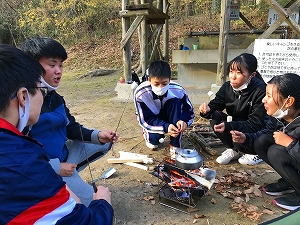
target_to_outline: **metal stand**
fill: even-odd
[[[159,187],[160,187],[158,191],[159,199],[159,204],[184,213],[189,214],[190,214],[189,209],[195,209],[196,205],[205,194],[207,190],[198,190],[191,188],[183,188],[177,189],[170,186],[166,182],[162,181],[158,176],[158,183]],[[164,166],[169,167],[172,169],[182,172],[187,178],[188,176],[184,170],[180,168],[175,165],[171,164],[165,160],[159,164],[158,167],[160,166]],[[182,209],[183,205],[189,207],[185,210],[180,209],[180,204]],[[169,204],[176,202],[177,206],[173,206]]]

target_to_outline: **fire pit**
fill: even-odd
[[[182,210],[179,209],[179,204],[182,206],[188,206],[188,209],[196,207],[197,204],[200,200],[206,193],[211,187],[213,183],[216,176],[216,171],[201,167],[199,169],[191,170],[185,170],[176,166],[175,161],[169,158],[165,158],[155,169],[151,174],[157,177],[161,180],[160,184],[160,188],[158,192],[159,198],[159,203],[163,205],[174,209],[182,212],[189,213],[188,211]],[[171,203],[178,203],[174,207],[169,204]]]

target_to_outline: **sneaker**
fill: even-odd
[[[300,194],[295,191],[294,193],[291,193],[285,196],[280,197],[273,200],[272,202],[282,208],[289,210],[294,210],[300,207]]]
[[[157,149],[158,147],[158,145],[154,145],[149,142],[146,141],[146,146],[151,149],[154,150],[152,149]]]
[[[273,183],[269,184],[262,188],[262,189],[265,193],[269,195],[276,196],[285,194],[294,192],[295,191],[291,184],[282,178],[281,178],[275,183]]]
[[[175,147],[170,145],[170,155],[171,159],[175,160],[178,153],[181,149],[180,147]]]
[[[228,164],[231,160],[236,159],[238,159],[240,156],[240,154],[236,151],[232,149],[227,149],[215,160],[220,164]]]
[[[245,154],[239,158],[238,161],[241,164],[249,165],[253,165],[257,164],[261,162],[263,162],[263,160],[257,155],[249,154]]]

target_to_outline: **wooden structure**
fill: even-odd
[[[219,40],[219,58],[217,70],[217,76],[216,85],[220,85],[225,82],[225,74],[227,74],[225,64],[226,66],[228,52],[228,48],[227,44],[229,31],[229,25],[230,21],[229,17],[230,13],[230,8],[231,0],[222,0],[221,9],[220,33]],[[266,39],[285,21],[298,36],[300,36],[300,26],[290,18],[290,16],[294,10],[300,7],[300,0],[292,0],[283,8],[280,4],[278,4],[276,0],[267,0],[270,5],[279,15],[279,19],[273,24],[263,33],[256,39]],[[254,43],[252,43],[246,50],[246,52],[253,53]],[[249,21],[244,20],[244,16],[240,14],[241,19],[243,19],[246,24],[252,29],[251,24]],[[284,8],[287,8],[286,11]]]
[[[169,5],[168,0],[157,0],[157,8],[153,6],[152,1],[142,0],[135,0],[135,5],[130,5],[128,0],[122,0],[122,9],[119,13],[122,18],[122,32],[121,49],[123,49],[124,72],[125,82],[131,80],[132,67],[131,62],[131,50],[130,43],[132,35],[136,31],[140,28],[140,40],[141,44],[140,47],[141,51],[140,56],[141,71],[143,75],[148,67],[149,62],[153,61],[157,55],[161,59],[168,61],[168,21],[169,17],[167,14]],[[162,53],[159,47],[160,36],[164,28],[164,46],[163,48],[164,52]],[[130,18],[135,18],[133,22],[130,25]],[[150,41],[153,44],[150,47]]]

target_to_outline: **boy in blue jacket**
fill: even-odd
[[[181,148],[182,132],[190,125],[191,125],[194,119],[194,112],[193,107],[184,88],[171,80],[171,69],[168,63],[163,61],[154,61],[149,65],[148,72],[149,76],[148,80],[140,84],[134,91],[134,101],[138,117],[139,124],[143,129],[143,136],[146,142],[146,146],[152,149],[157,148],[160,140],[164,139],[164,134],[170,134],[170,150],[171,158],[175,158],[177,151]]]
[[[78,173],[86,167],[89,162],[93,162],[106,154],[109,150],[109,142],[116,142],[118,138],[118,134],[111,130],[105,130],[101,131],[94,129],[89,129],[78,123],[70,112],[66,105],[64,98],[56,92],[62,77],[62,69],[63,63],[67,58],[67,54],[65,49],[58,41],[45,37],[36,37],[26,40],[22,44],[20,48],[35,59],[42,65],[46,72],[41,79],[43,87],[47,87],[48,92],[44,99],[40,117],[36,124],[23,131],[23,133],[38,140],[43,146],[53,168],[63,179],[74,193],[79,197],[82,203],[88,206],[92,199],[94,192],[92,186],[83,181]]]
[[[48,159],[40,143],[29,137],[25,136],[20,132],[27,125],[31,125],[38,121],[43,101],[43,97],[46,93],[45,87],[41,87],[40,78],[44,71],[40,64],[22,51],[14,47],[7,45],[0,45],[0,146],[0,174],[1,179],[0,186],[0,224],[54,224],[61,225],[70,224],[91,225],[98,224],[107,225],[112,224],[113,218],[113,209],[111,205],[111,192],[106,188],[99,186],[88,208],[82,204],[78,204],[78,199],[68,188],[65,183],[59,175],[55,173],[48,162]]]

